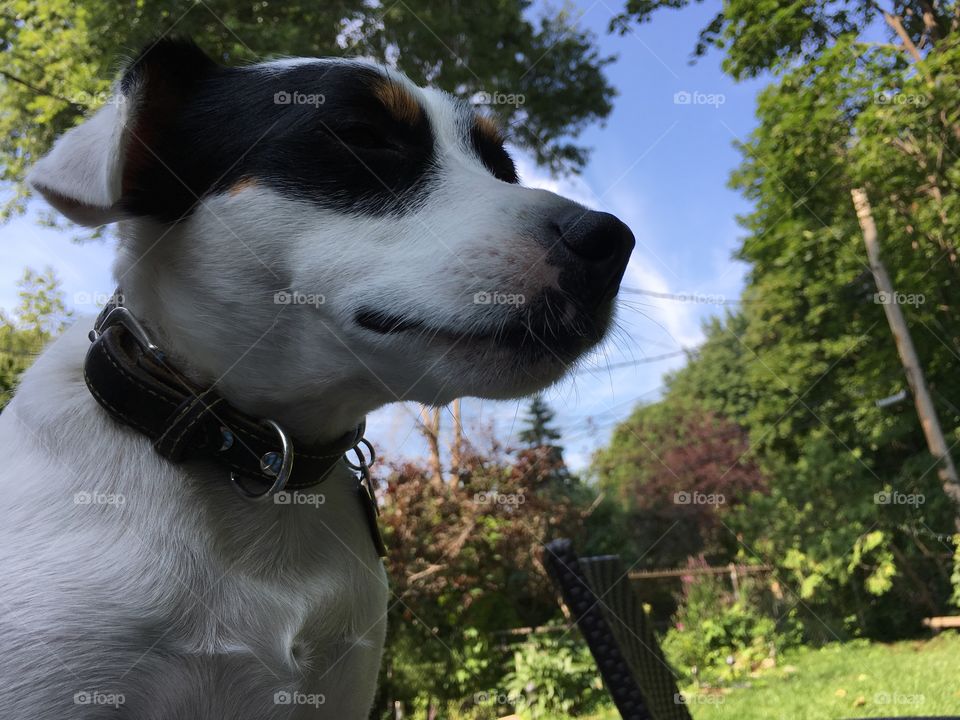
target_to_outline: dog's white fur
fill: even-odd
[[[222,467],[198,463],[175,466],[155,454],[148,439],[108,417],[90,396],[81,373],[91,319],[82,319],[27,371],[13,403],[0,415],[0,445],[4,454],[0,509],[0,704],[4,718],[252,719],[314,717],[355,720],[368,716],[386,627],[387,582],[346,471],[315,489],[326,497],[322,506],[253,504],[235,494]],[[380,219],[327,211],[258,185],[204,199],[190,219],[172,228],[142,219],[120,218],[121,250],[114,270],[130,309],[149,326],[176,366],[198,383],[215,386],[233,405],[255,416],[274,418],[300,439],[333,439],[382,404],[404,398],[440,404],[462,395],[501,397],[527,394],[557,379],[565,368],[548,357],[534,367],[517,367],[507,350],[430,342],[409,333],[380,337],[351,321],[357,308],[371,303],[416,315],[432,325],[468,329],[487,324],[500,308],[473,303],[474,293],[504,290],[532,295],[555,279],[534,239],[516,236],[519,221],[554,209],[560,197],[495,180],[463,146],[448,97],[401,80],[425,105],[437,138],[445,182],[417,212]],[[137,99],[134,93],[65,134],[29,179],[53,205],[78,222],[97,225],[117,218],[124,144]],[[324,298],[317,306],[274,303],[280,289]],[[277,704],[277,692],[295,692],[292,704]]]
[[[322,718],[365,718],[375,687],[385,629],[386,580],[356,501],[354,481],[344,472],[324,482],[322,506],[251,504],[231,489],[222,469],[203,465],[176,467],[155,454],[147,438],[113,421],[92,400],[82,378],[81,363],[87,341],[85,323],[78,323],[30,368],[13,403],[0,415],[0,443],[9,456],[4,472],[0,551],[3,566],[0,642],[0,701],[5,719],[46,719],[115,717],[145,719],[318,717],[316,701]],[[277,696],[278,692],[303,692],[308,696]],[[122,701],[118,711],[110,705],[111,696]],[[283,704],[290,697],[300,704]]]

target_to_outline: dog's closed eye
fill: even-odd
[[[372,151],[385,151],[400,152],[403,148],[399,143],[382,131],[370,125],[362,124],[356,124],[333,130],[332,134],[343,143],[353,148]]]
[[[470,141],[474,150],[485,167],[498,179],[508,183],[515,184],[519,183],[519,178],[513,160],[505,148],[503,135],[499,127],[491,120],[484,116],[477,116],[470,131]]]

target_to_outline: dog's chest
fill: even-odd
[[[142,702],[152,713],[162,706],[168,717],[176,717],[186,697],[193,717],[273,718],[309,716],[310,704],[324,703],[324,709],[346,719],[360,716],[351,704],[365,694],[345,690],[358,683],[375,682],[385,623],[386,581],[379,561],[364,564],[351,554],[356,549],[342,546],[327,517],[307,536],[291,530],[289,524],[271,529],[264,537],[251,533],[246,550],[237,555],[214,544],[202,549],[203,563],[196,564],[196,556],[186,547],[179,560],[166,551],[166,568],[156,568],[153,581],[162,584],[162,592],[144,585],[143,607],[153,605],[148,615],[127,618],[137,626],[130,634],[133,670],[124,679],[132,707]],[[176,697],[156,703],[172,676],[178,677]],[[304,541],[329,549],[324,555],[304,552]],[[359,522],[358,541],[371,542]],[[347,527],[338,529],[348,540],[353,532]]]
[[[233,522],[194,530],[207,541],[201,552],[201,565],[195,565],[183,582],[167,583],[169,605],[166,626],[180,630],[170,638],[172,651],[194,656],[223,656],[268,667],[280,675],[290,672],[294,675],[322,671],[336,661],[340,644],[362,641],[362,635],[382,614],[386,599],[386,582],[382,566],[376,557],[359,503],[353,493],[330,487],[330,508],[267,507],[267,512],[277,515],[277,519],[261,518],[247,526]],[[171,573],[180,573],[196,559],[186,547],[178,562],[167,561]]]

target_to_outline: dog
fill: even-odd
[[[120,291],[97,321],[80,320],[38,358],[0,418],[2,448],[0,698],[4,718],[42,720],[71,718],[204,719],[326,718],[352,720],[368,717],[375,694],[389,597],[369,483],[370,448],[362,437],[365,414],[399,399],[442,405],[462,395],[496,399],[526,396],[555,382],[606,333],[635,238],[622,222],[543,190],[522,187],[498,126],[463,100],[415,84],[394,69],[354,59],[283,59],[242,67],[223,67],[190,41],[165,39],[144,50],[124,69],[107,104],[57,141],[27,176],[33,188],[66,217],[87,227],[118,223],[119,246],[114,272]]]

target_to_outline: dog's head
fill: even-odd
[[[349,416],[400,398],[440,404],[462,395],[501,398],[529,394],[557,380],[578,357],[601,340],[611,320],[614,299],[635,241],[629,229],[612,215],[591,211],[550,192],[522,187],[498,126],[467,103],[436,90],[420,88],[392,69],[354,60],[295,59],[237,68],[220,67],[189,42],[162,41],[141,54],[123,74],[114,97],[88,121],[67,133],[29,175],[32,185],[70,219],[91,226],[121,220],[121,254],[116,271],[131,308],[162,337],[172,355],[201,381],[214,382],[238,407],[266,414],[295,403],[340,402]]]

